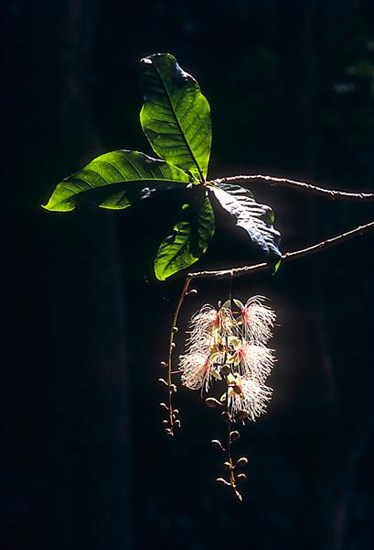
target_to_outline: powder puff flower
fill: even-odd
[[[266,344],[272,335],[272,331],[276,317],[273,311],[262,303],[264,298],[260,296],[254,296],[248,300],[241,310],[240,318],[242,322],[244,335],[246,339],[258,344]]]
[[[246,375],[242,377],[237,373],[234,375],[229,375],[227,379],[228,383],[228,406],[233,419],[241,418],[248,416],[251,420],[255,421],[260,415],[266,411],[267,402],[271,399],[272,389]]]
[[[189,349],[199,350],[214,345],[218,346],[225,337],[236,333],[238,325],[234,318],[230,309],[223,307],[217,310],[207,303],[191,318],[188,342]]]
[[[251,376],[252,378],[262,382],[268,377],[273,367],[275,361],[272,350],[263,345],[252,344],[244,342],[239,346],[237,348],[232,356],[228,361],[231,362],[236,366],[240,374]]]
[[[204,334],[212,331],[219,328],[220,322],[219,312],[214,307],[209,304],[205,304],[198,312],[193,315],[190,322],[191,328],[191,334]]]
[[[213,373],[214,365],[209,356],[198,352],[192,352],[181,356],[179,365],[182,372],[181,380],[183,385],[184,385],[190,389],[195,390],[202,388],[208,391]]]

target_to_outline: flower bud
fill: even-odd
[[[222,408],[223,405],[216,399],[211,397],[207,398],[205,400],[206,405],[210,408],[218,408],[216,409]]]
[[[221,477],[217,478],[216,477],[216,482],[220,483],[227,486],[231,486],[232,485],[223,478]]]
[[[224,451],[225,450],[222,444],[219,440],[212,440],[211,443],[212,447],[216,450]]]
[[[235,430],[236,431],[231,431],[230,434],[230,441],[234,441],[239,439],[240,435],[240,433],[239,432]]]

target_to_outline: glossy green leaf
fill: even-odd
[[[196,180],[204,181],[207,175],[212,140],[210,110],[209,104],[195,79],[181,68],[174,57],[169,54],[156,54],[142,59],[143,73],[143,85],[144,105],[140,114],[141,125],[154,151],[166,161],[191,173]]]
[[[44,209],[63,212],[74,210],[79,203],[85,200],[93,201],[101,207],[111,209],[125,209],[140,200],[148,198],[155,193],[188,184],[192,180],[191,176],[180,169],[159,159],[155,159],[139,152],[124,150],[118,150],[99,156],[93,160],[82,169],[71,176],[63,180],[57,185]]]
[[[198,260],[205,252],[214,234],[215,226],[214,213],[209,198],[205,197],[202,201],[201,205],[197,212],[190,207],[186,208],[181,212],[183,219],[174,226],[173,233],[162,242],[159,248],[155,259],[154,266],[156,277],[160,280],[164,280],[183,269],[187,268]]]
[[[209,190],[215,197],[222,208],[234,218],[236,225],[246,231],[253,245],[261,250],[267,255],[270,262],[277,262],[281,255],[278,247],[280,242],[280,233],[273,228],[274,215],[272,210],[269,206],[257,203],[249,190],[238,185],[226,184],[208,185]]]

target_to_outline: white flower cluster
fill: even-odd
[[[225,379],[227,383],[226,390],[221,397],[221,402],[226,402],[232,419],[243,419],[247,417],[253,420],[264,412],[272,392],[265,382],[270,373],[274,363],[273,351],[267,347],[275,321],[275,313],[263,303],[264,297],[256,296],[249,299],[245,305],[238,300],[233,300],[233,308],[230,301],[225,302],[218,310],[210,305],[205,305],[191,318],[189,337],[187,341],[187,353],[180,357],[180,369],[182,373],[182,383],[190,389],[208,391],[213,381]]]

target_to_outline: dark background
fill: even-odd
[[[141,104],[138,59],[161,50],[175,54],[183,68],[195,75],[211,104],[214,135],[210,176],[244,173],[265,173],[305,180],[347,190],[374,190],[374,9],[371,0],[268,0],[194,1],[3,0],[1,4],[2,78],[2,262],[2,391],[1,484],[2,550],[52,550],[183,549],[200,550],[213,548],[369,550],[373,547],[373,341],[372,236],[367,235],[317,255],[284,265],[275,277],[265,273],[234,281],[233,294],[243,299],[260,292],[269,297],[280,322],[273,343],[279,359],[270,381],[275,393],[266,416],[243,429],[237,452],[251,457],[242,506],[213,481],[221,472],[220,458],[208,445],[210,439],[221,436],[223,425],[192,391],[182,390],[177,397],[184,428],[173,441],[162,433],[160,403],[164,396],[157,382],[167,347],[168,328],[183,278],[162,284],[152,281],[150,261],[158,239],[166,235],[172,220],[171,208],[160,214],[160,201],[129,212],[109,213],[88,207],[66,215],[44,212],[40,207],[58,181],[98,154],[121,147],[151,152],[137,120]],[[275,208],[283,251],[298,248],[372,219],[372,205],[326,200],[258,183],[252,187],[257,199]],[[199,266],[234,265],[252,261],[248,249],[220,226],[209,254]],[[192,312],[205,303],[227,298],[228,282],[200,281],[197,295],[187,300],[179,324],[182,330]]]

